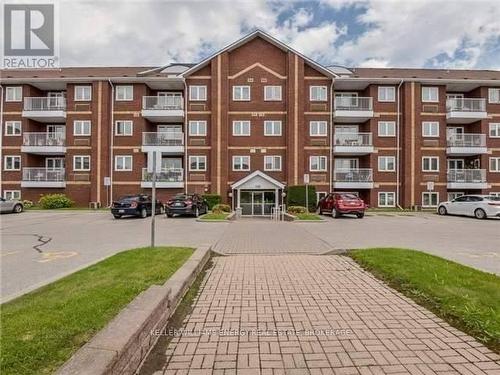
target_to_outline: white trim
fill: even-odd
[[[439,101],[439,87],[435,86],[422,86],[421,89],[421,101],[424,103],[438,103]],[[424,99],[424,90],[426,89],[435,89],[437,93],[437,96],[435,100],[432,98]],[[430,90],[429,93],[431,92]]]
[[[90,136],[91,134],[91,120],[74,120],[73,123],[73,136],[77,137],[80,136]],[[83,129],[85,128],[84,123],[88,123],[88,128],[89,132],[87,133],[78,133],[76,132],[77,126],[76,128],[77,123],[80,123],[81,129]]]
[[[264,123],[264,136],[282,136],[282,121],[280,120],[265,120]],[[271,123],[271,128],[272,126],[273,131],[276,130],[276,124],[278,124],[279,132],[280,133],[267,133],[267,123]]]
[[[312,172],[326,172],[328,168],[328,161],[326,156],[318,155],[312,155],[310,156],[309,157],[309,171]],[[313,158],[318,158],[317,162],[318,168],[319,169],[312,169],[313,162]],[[321,168],[321,160],[324,160],[325,167],[323,168]]]
[[[309,86],[309,101],[312,102],[327,102],[328,100],[328,86],[322,85],[313,85]],[[313,99],[313,89],[321,89],[323,90],[325,95],[324,98],[317,99]]]
[[[232,136],[239,137],[246,137],[251,135],[251,121],[249,120],[233,120],[232,125]],[[242,131],[244,130],[244,125],[248,124],[248,133],[245,133],[237,134],[235,130],[236,128],[237,123],[239,123],[240,126]]]
[[[74,88],[74,101],[91,101],[92,99],[92,85],[75,85]],[[87,97],[78,97],[77,93],[78,91],[78,89],[82,89],[85,91],[84,89],[89,89],[88,94],[89,92],[89,96]]]
[[[422,137],[427,138],[439,138],[440,134],[440,125],[439,121],[422,121],[421,125],[422,129]],[[437,130],[437,134],[425,134],[426,126],[428,127],[427,130],[432,129],[432,126],[435,125]]]
[[[134,99],[134,86],[132,85],[116,85],[115,90],[115,101],[133,101]],[[128,92],[127,88],[128,89],[131,89],[131,97],[123,95],[125,96],[123,98],[119,98],[119,89],[124,89],[125,91],[121,92],[124,94]]]
[[[499,173],[500,171],[500,157],[490,157],[489,160],[489,171],[493,173]],[[496,167],[496,169],[493,169],[492,167],[493,163],[491,162],[495,161]]]
[[[5,96],[5,102],[21,102],[23,101],[23,97],[22,86],[8,86],[6,87]],[[18,99],[15,95],[13,99],[9,99],[9,92],[13,91],[11,90],[20,90],[20,96]]]
[[[5,155],[4,158],[4,171],[20,171],[22,167],[21,162],[21,156],[19,155]],[[19,168],[7,168],[7,159],[10,159],[19,160]],[[14,167],[15,163],[16,164],[14,160],[12,163]]]
[[[268,85],[264,86],[264,101],[282,101],[282,86],[280,85]],[[268,88],[272,89],[272,94],[276,88],[279,88],[279,98],[275,98],[273,97],[269,98],[267,95],[267,90]]]
[[[232,88],[232,100],[235,101],[251,101],[251,86],[247,85],[233,85]],[[236,92],[239,88],[240,92],[240,98],[236,98]],[[248,90],[248,98],[243,97],[243,95],[246,90]]]
[[[488,131],[489,138],[500,138],[500,123],[489,123],[489,133]],[[495,129],[495,131],[496,135],[492,135],[492,130]]]
[[[282,171],[282,156],[280,155],[265,155],[264,158],[264,171]],[[268,161],[267,163],[266,159],[271,158],[272,160],[270,164],[272,165],[272,168],[267,168]],[[279,160],[279,168],[276,168],[275,164],[275,160]]]
[[[378,171],[381,172],[395,172],[396,170],[396,160],[395,156],[387,155],[381,155],[383,156],[378,156],[378,163],[377,161],[378,167]],[[393,168],[389,169],[388,167],[391,162],[392,161]],[[384,169],[381,168],[381,162],[383,159],[384,161],[383,165]]]
[[[22,134],[22,122],[18,120],[8,120],[10,121],[5,121],[5,129],[4,134],[6,137],[10,137],[21,136]],[[11,134],[8,133],[9,126],[11,126],[11,129],[15,129],[17,128],[19,129],[19,133],[15,133],[15,132]],[[18,127],[12,125],[19,125]]]
[[[327,121],[319,120],[311,120],[313,121],[309,121],[309,136],[312,137],[324,137],[328,136],[328,126]],[[313,133],[313,124],[316,124],[318,132],[317,133]],[[324,133],[320,133],[319,131],[321,127],[324,127],[325,132]]]
[[[188,161],[189,159],[189,171],[206,171],[207,169],[207,156],[205,155],[190,155]],[[191,166],[192,162],[195,158],[196,159],[195,164],[196,162],[196,168],[192,168]],[[204,168],[199,168],[200,160],[203,160],[204,166]]]
[[[132,171],[133,169],[133,156],[131,155],[115,155],[115,163],[114,170],[115,172]],[[130,168],[118,168],[118,159],[123,159],[122,162],[122,163],[125,167],[126,165],[125,159],[130,159]]]
[[[205,120],[190,120],[188,124],[188,128],[189,136],[206,136],[207,134],[207,121]],[[191,128],[192,124],[196,126],[196,132],[191,132]],[[203,125],[204,131],[200,133],[200,126]]]
[[[248,155],[233,155],[232,158],[232,171],[238,172],[239,171],[250,171],[251,167],[250,165],[251,161],[251,157]],[[235,168],[236,164],[236,160],[239,158],[241,168]],[[249,166],[247,168],[243,168],[244,163],[243,158],[246,158],[248,161],[248,163],[245,163]]]
[[[488,91],[488,103],[493,104],[499,104],[500,102],[500,88],[489,88]]]
[[[91,169],[91,156],[89,155],[74,155],[73,158],[73,171],[90,171]],[[77,158],[81,158],[82,159],[81,163],[82,165],[86,163],[83,162],[84,159],[88,159],[89,168],[76,168],[76,162]]]
[[[395,102],[396,93],[396,88],[393,86],[378,86],[377,94],[377,98],[378,102]],[[392,99],[381,99],[381,89],[389,90],[390,92],[392,89]]]
[[[394,121],[378,121],[378,126],[377,133],[379,137],[388,137],[386,138],[392,137],[396,137],[396,122]],[[389,129],[389,125],[391,125],[393,132],[386,134],[381,134],[381,125],[385,125],[387,131]]]
[[[11,200],[21,200],[21,190],[4,190],[3,193],[3,198],[8,201]],[[12,195],[13,193],[17,193],[18,197],[13,197],[7,198],[7,195],[8,193]]]
[[[439,156],[422,156],[422,164],[421,164],[423,173],[424,172],[439,172],[440,168],[439,167],[440,160]],[[424,166],[424,160],[427,160],[425,159],[429,159],[429,167],[432,167],[432,160],[437,160],[437,169],[425,169]]]
[[[421,199],[421,203],[422,207],[429,208],[436,207],[438,206],[440,201],[439,198],[439,192],[422,192]],[[436,197],[436,204],[424,205],[424,195],[429,195],[430,197],[435,195]],[[432,200],[431,198],[430,200]]]
[[[132,136],[133,134],[133,120],[116,120],[115,123],[115,136]],[[126,132],[128,133],[119,134],[118,131],[118,125],[119,123],[130,124],[130,133]]]
[[[383,192],[378,192],[378,197],[377,206],[380,207],[395,207],[396,205],[396,196],[395,192],[387,192],[381,191]],[[393,204],[387,204],[389,195],[392,195],[392,198]],[[385,195],[385,204],[381,204],[381,195]]]
[[[243,184],[257,176],[259,176],[276,186],[280,189],[282,189],[286,186],[277,180],[271,177],[259,170],[257,170],[255,171],[236,182],[231,185],[231,189],[236,189]]]
[[[206,101],[207,99],[207,86],[205,85],[190,85],[189,88],[189,101]],[[193,93],[192,89],[195,89],[196,93],[196,97],[195,99]],[[203,97],[202,98],[200,94],[202,92],[204,93]]]

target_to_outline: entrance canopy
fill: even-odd
[[[257,170],[231,185],[231,188],[239,190],[243,189],[246,190],[269,189],[273,190],[278,189],[284,189],[285,185],[273,178],[258,170]]]

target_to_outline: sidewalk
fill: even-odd
[[[348,258],[340,256],[294,255],[234,255],[214,258],[214,266],[207,275],[191,315],[187,317],[183,330],[194,332],[173,339],[165,352],[163,369],[154,374],[388,374],[400,373],[423,374],[500,374],[499,356],[465,334],[451,327],[428,311],[388,287],[364,271]]]

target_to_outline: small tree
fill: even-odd
[[[306,207],[306,185],[296,185],[287,187],[287,195],[286,197],[288,206],[301,206]],[[316,208],[316,189],[314,185],[308,185],[308,206],[309,211],[314,211]]]
[[[205,199],[208,205],[209,210],[212,210],[215,205],[220,204],[222,200],[220,195],[216,194],[205,194],[202,196],[204,200]]]

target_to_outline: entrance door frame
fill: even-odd
[[[275,190],[263,189],[265,190],[251,190],[243,189],[238,192],[239,200],[239,205],[241,208],[241,193],[250,193],[251,197],[251,203],[243,203],[251,205],[251,214],[247,215],[242,213],[243,216],[268,216],[272,213],[266,214],[266,208],[265,193],[270,193],[274,194],[274,201],[273,206],[275,206],[278,199],[278,192]],[[255,203],[255,197],[256,195],[260,196],[260,203]],[[258,204],[260,206],[260,210],[256,210],[261,213],[256,213],[255,209]]]

